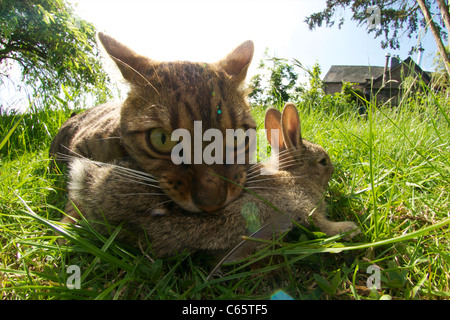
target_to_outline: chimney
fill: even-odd
[[[385,58],[386,56],[385,69],[384,67],[384,72],[386,72],[389,64],[389,60],[391,56],[390,53],[386,53]]]
[[[419,50],[418,57],[418,63],[419,67],[421,67],[423,54],[424,50],[425,49],[421,47],[417,50]]]
[[[400,63],[400,59],[398,55],[396,55],[392,57],[391,60],[391,69],[399,65]]]
[[[386,57],[385,65],[384,69],[383,78],[383,87],[384,85],[385,84],[388,70],[389,62],[391,56],[390,53],[386,53],[385,57]]]

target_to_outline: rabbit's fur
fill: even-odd
[[[272,145],[276,142],[271,140],[271,130],[279,128],[279,169],[275,168],[273,163],[258,164],[249,170],[246,188],[260,197],[245,192],[236,200],[220,210],[211,213],[194,213],[181,210],[176,204],[163,194],[152,179],[139,173],[139,168],[133,160],[126,160],[112,164],[102,164],[84,159],[77,159],[71,163],[69,190],[69,197],[87,220],[100,222],[92,224],[101,232],[108,233],[108,225],[117,226],[121,224],[124,230],[118,235],[118,239],[133,244],[138,240],[143,244],[147,238],[155,255],[159,257],[168,256],[185,251],[193,253],[198,251],[223,252],[231,249],[242,241],[242,236],[249,235],[246,218],[241,214],[243,206],[248,203],[256,205],[262,227],[269,224],[276,218],[288,216],[287,224],[278,231],[284,231],[293,226],[292,220],[307,227],[310,220],[323,232],[330,236],[351,231],[350,237],[358,233],[356,224],[352,222],[331,222],[326,217],[326,207],[324,196],[334,168],[326,151],[320,146],[302,139],[298,112],[294,104],[286,104],[282,114],[276,109],[270,108],[266,114],[265,124],[269,141]],[[262,168],[273,171],[273,175],[262,175],[258,174]],[[77,216],[70,212],[75,209],[69,204],[66,211],[69,216]],[[271,203],[279,212],[266,202]]]

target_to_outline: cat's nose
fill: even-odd
[[[222,207],[226,200],[227,194],[227,182],[220,177],[209,174],[203,176],[195,182],[195,186],[192,193],[192,197],[196,206],[200,209],[207,212],[211,212],[216,210]]]

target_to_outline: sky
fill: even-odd
[[[401,50],[381,49],[380,41],[367,33],[366,25],[359,26],[349,19],[351,12],[342,10],[336,13],[336,18],[346,17],[346,22],[340,30],[337,26],[330,28],[322,27],[311,31],[304,21],[306,17],[325,8],[326,0],[67,0],[75,6],[75,13],[81,18],[94,24],[98,31],[105,32],[136,51],[153,59],[166,61],[175,60],[187,60],[201,62],[213,62],[220,59],[245,40],[252,40],[255,45],[255,53],[248,74],[248,79],[258,71],[257,67],[264,51],[268,47],[270,55],[290,60],[297,59],[306,67],[311,67],[316,63],[320,64],[323,78],[332,65],[359,65],[384,66],[386,53],[398,55],[403,60],[407,58],[409,50],[417,43],[416,39],[402,38]],[[433,70],[433,60],[436,54],[436,45],[429,31],[423,39],[422,45],[425,49],[422,59],[422,69],[429,71]],[[0,99],[12,101],[11,105],[28,105],[27,98],[20,98],[14,88],[0,88]],[[121,80],[117,70],[109,69],[113,80]],[[415,53],[412,57],[418,63],[418,58]],[[302,80],[302,70],[297,70]]]
[[[242,42],[249,39],[255,42],[255,55],[249,72],[250,76],[254,73],[265,49],[269,47],[269,53],[280,58],[297,59],[305,66],[312,67],[317,61],[321,66],[323,78],[332,65],[361,65],[384,66],[386,53],[397,54],[402,59],[406,59],[412,46],[416,44],[418,40],[404,37],[401,50],[381,49],[380,41],[367,33],[366,25],[359,26],[348,18],[341,30],[337,26],[330,28],[323,27],[310,31],[304,21],[307,16],[325,8],[325,0],[70,0],[77,5],[77,12],[80,17],[93,23],[99,31],[105,32],[142,54],[154,59],[165,60],[185,60],[211,62],[217,61]],[[422,59],[422,67],[426,70],[432,70],[436,47],[431,34],[427,34],[423,40],[422,45],[425,49]],[[338,18],[343,15],[349,18],[349,10],[336,13]],[[415,53],[412,57],[418,63],[418,58]]]

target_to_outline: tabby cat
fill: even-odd
[[[210,212],[227,205],[239,195],[242,189],[235,185],[245,183],[249,156],[248,139],[244,140],[247,159],[245,164],[187,164],[175,165],[171,159],[171,150],[180,141],[171,141],[171,135],[174,130],[184,128],[194,137],[194,121],[201,121],[203,132],[211,128],[219,129],[225,136],[226,129],[254,129],[255,125],[246,98],[247,93],[244,82],[253,55],[254,47],[251,41],[244,42],[221,60],[215,63],[198,63],[182,61],[170,62],[155,61],[136,53],[129,48],[107,35],[99,33],[98,37],[109,55],[115,62],[124,77],[131,86],[127,99],[122,103],[108,103],[100,105],[72,117],[65,122],[52,142],[49,155],[56,158],[56,163],[59,167],[71,156],[83,157],[104,163],[123,158],[132,158],[141,170],[150,174],[157,179],[161,190],[181,208],[190,212]]]
[[[302,138],[299,115],[294,104],[287,104],[282,112],[272,108],[267,109],[265,124],[268,140],[272,147],[275,143],[268,131],[277,130],[284,133],[279,136],[280,156],[249,167],[245,190],[242,195],[230,204],[214,212],[193,214],[177,207],[161,190],[156,180],[148,174],[140,172],[134,160],[126,159],[107,164],[76,158],[71,164],[69,191],[69,197],[95,229],[108,237],[116,226],[121,226],[121,232],[117,234],[115,239],[133,245],[145,246],[150,243],[152,252],[159,257],[165,257],[184,252],[207,252],[217,256],[229,251],[242,241],[242,236],[253,234],[255,238],[270,239],[279,232],[283,233],[298,224],[310,227],[310,221],[323,232],[331,236],[346,232],[350,238],[360,233],[358,227],[353,221],[333,222],[326,217],[326,204],[324,196],[333,173],[334,166],[327,152],[320,146]],[[246,256],[254,250],[255,241],[247,241],[231,252],[226,260],[233,261]],[[271,175],[261,174],[263,168],[273,173]],[[71,206],[66,213],[71,214],[75,209]]]

